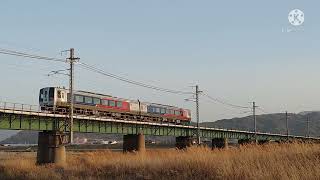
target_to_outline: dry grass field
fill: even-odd
[[[168,150],[154,150],[148,151],[144,154],[135,154],[131,153],[127,154],[107,151],[100,152],[76,153],[68,152],[67,157],[67,166],[59,166],[53,165],[35,166],[36,153],[14,153],[0,152],[0,179],[48,179],[52,180],[57,179],[288,179],[292,180],[297,179],[320,179],[320,145],[314,144],[271,144],[273,145],[253,146],[254,145],[238,148],[230,148],[226,150],[212,150],[205,148],[191,148],[186,151],[180,151],[172,149]]]

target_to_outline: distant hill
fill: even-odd
[[[297,135],[305,136],[307,133],[307,116],[310,120],[310,136],[320,136],[320,112],[302,112],[297,114],[288,114],[289,118],[289,128],[290,134]],[[281,134],[286,134],[286,128],[285,113],[278,113],[276,114],[271,114],[257,115],[257,131],[262,132],[267,132]],[[213,122],[207,122],[201,123],[201,126],[210,127],[229,129],[244,130],[253,131],[253,119],[251,115],[246,117],[235,118],[229,119],[224,119]],[[25,143],[30,144],[36,144],[37,140],[38,132],[32,131],[21,131],[17,133],[17,131],[5,131],[1,130],[3,137],[7,137],[13,134],[14,135],[0,142],[0,143],[4,144],[8,144],[15,143],[21,144]],[[89,139],[95,139],[114,140],[121,141],[123,137],[122,135],[101,134],[95,133],[75,133],[75,138],[80,138],[85,137]],[[147,136],[146,139],[147,139],[169,143],[174,143],[175,140],[174,137],[163,137]]]
[[[301,112],[303,113],[294,114],[288,113],[289,130],[290,134],[294,135],[298,135],[305,136],[307,133],[307,118],[311,119],[310,120],[310,136],[320,136],[320,112]],[[285,113],[277,113],[275,114],[270,114],[258,115],[256,116],[257,126],[257,131],[262,132],[266,132],[284,134],[286,133],[286,128]],[[252,115],[251,116],[236,118],[228,119],[224,119],[213,122],[207,122],[201,123],[201,126],[210,127],[230,129],[245,130],[253,131],[254,124]]]

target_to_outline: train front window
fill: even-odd
[[[41,89],[39,95],[39,102],[43,102],[43,89]]]
[[[49,91],[49,101],[53,101],[54,99],[54,88],[50,88]]]

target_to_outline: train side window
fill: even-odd
[[[92,97],[87,97],[86,95],[85,99],[85,103],[92,104],[93,102],[93,101]]]
[[[83,103],[84,98],[82,97],[84,96],[76,95],[75,96],[75,101],[79,103]]]
[[[57,94],[57,95],[60,100],[61,96],[61,91],[59,90],[58,89]]]
[[[153,106],[149,106],[149,112],[154,113],[155,112],[155,108]]]
[[[180,111],[175,110],[175,112],[174,110],[175,115],[180,115]]]
[[[156,113],[160,113],[160,108],[158,107],[154,108],[156,109]]]
[[[114,108],[115,104],[115,101],[111,100],[109,100],[109,106],[113,106]]]
[[[116,103],[116,107],[122,107],[122,102],[121,101],[117,101]]]
[[[93,103],[97,105],[97,104],[101,104],[100,99],[98,98],[93,98]]]
[[[166,113],[166,109],[165,108],[161,108],[160,111],[161,114],[165,114]]]
[[[108,106],[108,100],[101,100],[101,104],[107,106]]]

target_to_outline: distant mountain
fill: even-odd
[[[307,117],[310,121],[310,136],[320,136],[320,112],[313,112],[304,112],[296,114],[288,113],[289,130],[290,134],[294,135],[298,135],[305,136],[307,133]],[[266,132],[282,134],[286,134],[286,126],[285,113],[278,113],[274,114],[270,114],[258,115],[256,117],[257,127],[257,131],[262,132]],[[210,127],[230,129],[244,130],[248,131],[253,131],[254,123],[252,115],[246,117],[236,118],[219,120],[214,122],[207,122],[201,123],[201,126]]]
[[[305,136],[307,133],[307,117],[310,121],[310,136],[320,136],[320,112],[316,112],[309,111],[296,114],[288,113],[289,125],[289,130],[290,134],[295,135]],[[281,134],[286,134],[286,128],[285,113],[278,113],[274,114],[256,115],[257,123],[257,131],[262,132],[267,132]],[[204,122],[200,125],[206,127],[211,127],[227,129],[233,129],[240,130],[253,131],[253,125],[254,125],[252,116],[248,116],[246,117],[241,117],[229,119],[224,119],[213,122]],[[14,143],[21,144],[25,143],[30,144],[36,144],[37,142],[38,132],[34,131],[21,131],[17,133],[17,131],[0,131],[0,136],[2,139],[7,138],[0,143],[5,144],[9,144]],[[82,138],[95,139],[114,140],[121,141],[123,137],[122,135],[103,134],[93,133],[75,133],[75,138]],[[146,139],[164,142],[165,143],[174,143],[175,140],[174,137],[165,137],[147,136]]]

